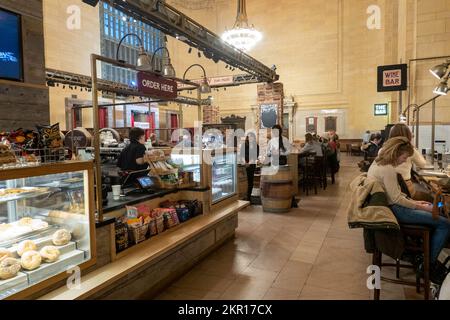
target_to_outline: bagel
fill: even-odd
[[[21,265],[19,261],[19,260],[12,258],[8,257],[3,259],[0,262],[0,279],[5,280],[15,277],[20,270],[21,269]]]
[[[37,268],[41,265],[42,260],[41,256],[38,251],[30,250],[32,251],[27,251],[22,255],[21,260],[21,265],[24,269],[29,270],[33,270]]]
[[[59,246],[66,245],[71,239],[71,234],[68,230],[64,229],[60,229],[54,233],[52,237],[52,241],[54,245]]]
[[[37,247],[35,243],[31,240],[25,240],[18,244],[17,249],[17,253],[20,257],[21,256],[26,252],[29,251],[33,251],[37,250]]]
[[[60,255],[60,252],[58,248],[54,246],[45,246],[39,252],[42,258],[43,262],[51,263],[57,261]]]
[[[32,222],[33,224],[33,219],[30,217],[25,217],[23,218],[18,221],[18,225],[21,226],[31,226]]]
[[[12,258],[13,256],[13,255],[9,250],[2,248],[0,248],[0,261],[6,258]]]

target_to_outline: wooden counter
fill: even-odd
[[[239,211],[246,207],[249,203],[245,201],[236,201],[213,213],[199,216],[152,238],[127,250],[127,254],[122,257],[87,274],[81,278],[81,288],[77,290],[69,290],[65,285],[39,298],[42,299],[69,300],[80,299],[130,299],[149,298],[155,295],[162,289],[182,275],[196,263],[227,240],[234,236],[235,229],[237,225],[237,216]]]

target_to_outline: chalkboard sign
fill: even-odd
[[[278,114],[278,105],[276,104],[261,104],[260,109],[260,128],[262,129],[271,128],[275,125],[277,124]]]

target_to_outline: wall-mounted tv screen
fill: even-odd
[[[21,23],[21,19],[20,15],[5,10],[0,8],[0,78],[20,81],[23,79],[22,64],[22,50]]]

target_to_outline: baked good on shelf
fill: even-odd
[[[31,225],[32,230],[37,230],[44,229],[48,227],[48,223],[39,219],[33,219]]]
[[[37,268],[41,265],[42,260],[41,256],[38,251],[32,250],[31,251],[27,251],[22,255],[21,260],[21,265],[24,269],[29,270],[33,270]]]
[[[17,253],[20,257],[21,256],[28,251],[33,251],[37,250],[37,247],[33,240],[25,240],[18,244],[17,249]]]
[[[71,239],[71,234],[68,230],[64,229],[60,229],[55,232],[52,237],[52,241],[54,245],[59,246],[66,245]]]
[[[4,232],[13,227],[9,224],[2,223],[1,225],[0,223],[0,232]]]
[[[16,162],[16,158],[14,154],[11,150],[9,146],[5,144],[1,143],[0,144],[0,165],[12,163],[14,163]]]
[[[25,217],[23,218],[18,221],[18,225],[23,226],[31,226],[31,225],[33,221],[33,219],[29,217]]]
[[[13,256],[13,255],[9,250],[4,248],[0,248],[0,261],[1,261],[6,258],[12,258]]]
[[[0,279],[2,280],[6,280],[15,277],[20,270],[21,269],[21,265],[18,259],[10,258],[8,257],[0,261]]]
[[[39,252],[43,261],[49,263],[54,262],[59,259],[60,253],[60,252],[58,248],[54,246],[44,246]]]

